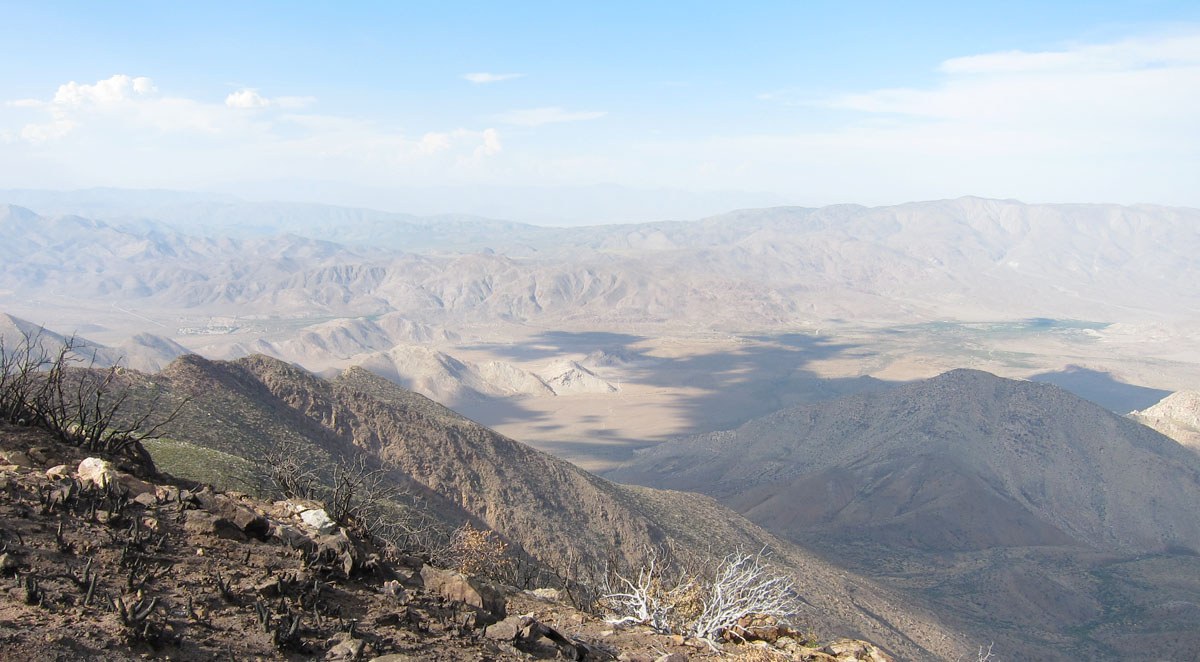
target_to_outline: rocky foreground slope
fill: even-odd
[[[0,659],[25,661],[170,659],[180,661],[258,659],[399,662],[555,659],[683,662],[711,658],[889,662],[892,658],[868,643],[843,640],[817,646],[790,631],[776,628],[756,648],[737,644],[719,652],[697,642],[656,635],[640,627],[618,631],[595,616],[564,605],[556,591],[529,592],[499,586],[404,555],[389,555],[326,521],[305,516],[319,510],[297,501],[269,503],[162,475],[143,464],[106,461],[60,443],[42,431],[0,424],[0,611]]]

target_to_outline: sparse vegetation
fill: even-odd
[[[255,473],[259,482],[269,484],[278,495],[288,499],[306,499],[320,502],[332,520],[387,548],[435,556],[444,556],[450,535],[422,505],[419,500],[399,486],[395,476],[384,468],[373,465],[365,453],[339,458],[324,478],[315,466],[305,461],[305,456],[296,443],[284,443],[268,454],[264,463],[257,465]]]
[[[460,572],[511,584],[516,566],[515,562],[508,552],[508,546],[494,531],[477,529],[468,522],[452,533],[447,547],[446,560]]]
[[[90,450],[116,454],[132,455],[143,461],[151,459],[140,442],[160,436],[161,430],[172,422],[187,403],[186,399],[179,400],[170,411],[163,407],[162,392],[155,389],[148,399],[132,406],[133,387],[123,378],[124,370],[117,365],[99,367],[94,349],[85,363],[86,347],[81,347],[74,337],[68,338],[53,349],[47,347],[41,328],[34,332],[24,332],[15,347],[6,347],[0,336],[0,418],[8,422],[43,427],[53,431],[62,441]]]
[[[143,444],[158,469],[175,475],[210,484],[223,490],[233,490],[245,493],[258,494],[267,492],[272,485],[262,474],[257,465],[249,460],[214,449],[167,438],[142,440]]]

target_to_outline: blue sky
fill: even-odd
[[[975,195],[1039,201],[1146,202],[1200,207],[1200,2],[1068,2],[942,3],[846,2],[694,3],[131,3],[0,3],[0,188],[147,187],[255,192],[286,198],[288,191],[342,190],[337,202],[353,202],[353,191],[441,190],[449,212],[463,190],[501,192],[604,184],[697,193],[744,192],[794,204],[867,203]]]

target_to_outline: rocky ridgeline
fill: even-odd
[[[751,640],[714,650],[706,643],[655,634],[640,626],[620,629],[563,603],[555,589],[527,591],[497,585],[408,556],[388,554],[337,526],[317,503],[292,500],[270,503],[149,472],[142,467],[87,456],[32,429],[2,426],[0,440],[0,658],[29,660],[125,660],[155,658],[175,660],[308,659],[390,662],[554,659],[639,662],[682,662],[695,659],[796,660],[887,662],[893,659],[870,644],[845,639],[815,649],[785,626],[746,622],[738,635]]]

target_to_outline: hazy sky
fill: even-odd
[[[0,2],[0,188],[106,186],[277,192],[299,184],[310,191],[347,185],[379,191],[433,187],[448,191],[611,184],[644,189],[762,192],[795,204],[883,203],[971,195],[1042,201],[1146,202],[1200,206],[1200,2],[1026,2],[498,3],[303,3],[150,2]]]

